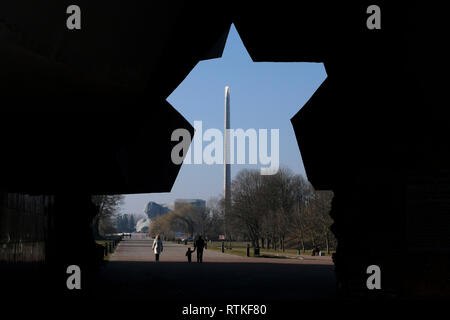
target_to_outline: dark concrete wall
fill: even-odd
[[[45,260],[45,245],[48,234],[48,217],[53,200],[52,196],[33,196],[21,194],[7,193],[0,193],[0,262],[39,262]]]

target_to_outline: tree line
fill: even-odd
[[[283,250],[287,247],[305,250],[318,246],[329,250],[335,247],[335,239],[330,230],[332,220],[329,214],[333,195],[332,191],[316,191],[309,182],[300,175],[294,174],[289,168],[281,168],[276,175],[261,175],[259,171],[246,169],[239,172],[232,183],[232,206],[230,214],[226,216],[226,224],[227,236],[233,238],[243,238],[251,241],[254,247],[277,249]]]
[[[148,232],[152,234],[162,233],[167,238],[174,238],[177,231],[183,232],[193,237],[200,234],[208,239],[217,240],[221,234],[229,240],[250,241],[254,247],[273,249],[297,248],[303,250],[307,250],[317,246],[329,250],[335,248],[337,242],[330,230],[332,220],[329,214],[333,195],[332,191],[317,191],[300,175],[294,174],[289,168],[281,168],[276,175],[261,175],[259,171],[246,169],[240,171],[232,182],[232,189],[231,210],[225,214],[224,209],[224,201],[220,198],[213,198],[208,201],[206,208],[199,208],[188,205],[182,206],[173,211],[153,219]]]
[[[219,234],[223,234],[223,213],[220,209],[219,199],[209,199],[207,207],[201,208],[189,204],[179,205],[176,210],[170,211],[169,213],[156,217],[150,224],[149,233],[153,236],[157,234],[163,234],[166,239],[175,239],[176,232],[182,232],[193,238],[197,235],[201,235],[208,239],[214,239],[218,238]]]
[[[115,229],[116,227],[116,232],[120,233],[124,232],[126,233],[130,233],[136,231],[136,224],[138,219],[136,218],[134,214],[124,214],[122,215],[117,215],[116,218]]]

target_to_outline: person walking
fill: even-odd
[[[160,254],[163,250],[163,244],[159,234],[155,237],[152,248],[154,251],[155,257],[155,261],[159,261],[159,256]]]
[[[197,240],[195,241],[194,250],[198,251],[197,252],[197,262],[202,263],[203,253],[204,247],[205,249],[205,242],[202,238],[202,236],[199,236]]]

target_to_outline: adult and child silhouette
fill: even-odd
[[[203,260],[203,250],[206,249],[206,243],[200,235],[194,243],[194,247],[193,251],[189,246],[185,255],[187,257],[189,264],[192,260],[192,253],[196,251],[197,253],[197,262],[202,264]],[[163,250],[163,243],[159,234],[155,237],[152,247],[153,250],[155,255],[155,261],[159,261],[159,257],[161,253]]]

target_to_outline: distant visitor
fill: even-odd
[[[203,251],[205,247],[205,242],[202,238],[202,236],[199,236],[197,240],[195,242],[194,247],[194,251],[197,250],[197,262],[202,263],[203,253]]]
[[[159,233],[155,238],[153,244],[152,248],[153,248],[155,256],[155,261],[159,261],[159,256],[160,254],[163,250],[163,244],[161,239]]]

